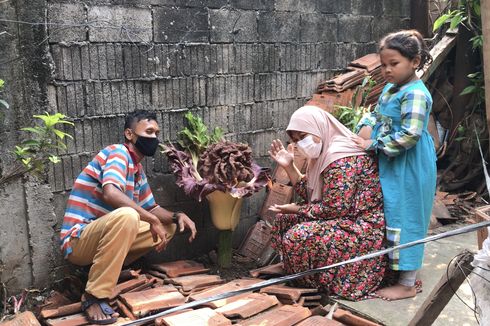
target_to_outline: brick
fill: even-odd
[[[316,1],[306,0],[276,0],[275,7],[277,11],[282,11],[303,12],[314,12],[316,9]]]
[[[97,24],[101,26],[96,28],[89,27],[89,40],[92,42],[148,42],[152,40],[152,17],[150,9],[140,8],[128,8],[121,6],[96,6],[88,8],[88,21],[97,21]],[[108,27],[104,28],[106,24]]]
[[[337,31],[338,25],[336,16],[325,15],[316,13],[310,14],[301,14],[301,22],[300,29],[301,27],[300,38],[301,42],[337,42]]]
[[[300,39],[299,35],[300,31],[298,27],[300,23],[300,13],[278,12],[260,12],[258,20],[258,27],[259,41],[264,42],[298,42]]]
[[[285,305],[284,306],[270,310],[264,313],[251,318],[244,321],[239,324],[242,326],[249,326],[254,325],[269,326],[276,325],[285,326],[294,325],[299,322],[311,316],[311,311],[307,308],[299,306]]]
[[[202,309],[193,310],[179,314],[171,316],[166,316],[161,318],[159,322],[167,326],[195,325],[223,326],[232,325],[231,321],[226,318],[222,315],[216,312],[209,308],[200,308]]]
[[[144,316],[152,311],[156,311],[178,306],[185,303],[185,298],[181,293],[161,287],[157,287],[152,289],[136,292],[126,293],[120,295],[121,300],[128,306],[133,314],[138,317]]]
[[[85,26],[87,17],[86,15],[86,11],[83,4],[53,3],[48,3],[48,22],[51,24],[64,24],[83,25],[73,27],[50,25],[48,31],[51,42],[55,42],[86,41],[86,35]]]
[[[154,40],[157,42],[207,42],[209,35],[207,10],[203,8],[154,8]]]
[[[372,38],[372,32],[373,18],[370,16],[351,16],[343,15],[339,17],[338,37],[338,41],[343,42],[369,42]],[[362,30],[362,33],[358,32]]]
[[[209,10],[210,30],[210,41],[215,43],[232,42],[257,42],[257,15],[255,11],[243,11],[221,9],[217,10]]]
[[[251,293],[245,297],[234,302],[230,303],[215,310],[217,312],[222,314],[228,318],[240,318],[245,319],[257,314],[268,309],[273,306],[277,305],[279,302],[275,296],[271,296],[266,294],[255,293]]]

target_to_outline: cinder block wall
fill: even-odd
[[[90,0],[83,2],[73,0],[61,0],[45,2],[48,41],[46,51],[51,62],[49,79],[45,84],[46,110],[64,113],[74,120],[75,127],[65,129],[76,137],[68,143],[68,151],[62,154],[62,163],[50,169],[48,181],[53,197],[51,202],[57,221],[52,232],[57,232],[63,213],[66,198],[76,176],[98,150],[109,144],[121,142],[124,114],[135,109],[156,110],[162,130],[161,141],[176,141],[177,133],[184,125],[184,114],[189,110],[201,116],[209,127],[219,126],[224,129],[228,140],[246,142],[252,147],[256,160],[264,166],[271,166],[266,151],[273,138],[284,138],[284,129],[291,113],[309,99],[319,82],[334,75],[350,61],[376,49],[376,42],[387,32],[409,27],[409,0],[345,0],[341,1],[309,0]],[[174,177],[169,173],[166,159],[160,154],[145,163],[155,196],[162,206],[186,211],[197,223],[199,236],[191,246],[186,243],[186,235],[178,236],[165,253],[152,259],[170,259],[195,256],[209,251],[215,246],[217,232],[210,221],[206,203],[197,203],[184,195],[174,184]],[[233,241],[238,245],[248,228],[255,222],[265,194],[261,192],[246,200],[242,210],[242,217]]]

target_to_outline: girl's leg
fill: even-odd
[[[392,286],[384,288],[375,292],[381,298],[388,301],[394,300],[398,300],[413,297],[417,295],[417,289],[415,285],[416,281],[416,276],[417,270],[411,271],[401,271],[399,278],[398,283]]]

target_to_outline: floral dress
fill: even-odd
[[[298,214],[277,214],[273,226],[272,246],[281,254],[285,270],[289,273],[295,273],[336,263],[382,249],[385,232],[383,209],[383,201],[376,161],[372,155],[346,157],[333,162],[322,173],[323,181],[322,200],[303,204]],[[364,298],[376,290],[383,278],[386,265],[386,257],[382,256],[350,264],[345,265],[305,277],[298,281],[301,286],[313,287],[332,295],[337,295],[350,300],[358,300]],[[295,191],[306,200],[306,177],[295,185]]]

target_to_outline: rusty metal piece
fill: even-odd
[[[169,291],[161,287],[157,287],[144,291],[129,293],[127,293],[120,295],[121,300],[129,307],[134,315],[138,317],[143,316],[152,311],[163,310],[169,308],[178,306],[185,303],[185,297],[179,292],[173,290]]]
[[[257,314],[268,309],[273,306],[277,305],[279,302],[275,296],[265,294],[255,293],[251,293],[245,297],[221,307],[216,309],[217,312],[222,313],[225,317],[230,318],[237,318],[237,317],[245,319]]]
[[[295,305],[284,305],[284,306],[274,309],[268,311],[264,313],[243,321],[238,325],[245,326],[259,325],[264,326],[291,326],[311,316],[310,310],[301,306]]]
[[[209,308],[203,308],[201,309],[193,310],[183,313],[171,316],[166,316],[161,318],[163,325],[170,326],[194,325],[197,326],[203,325],[210,326],[225,326],[232,325],[231,321],[222,315],[213,310]]]
[[[209,269],[204,267],[204,265],[190,260],[179,260],[179,261],[160,263],[151,265],[150,267],[155,270],[165,273],[170,278],[201,273],[205,273],[209,271]]]

